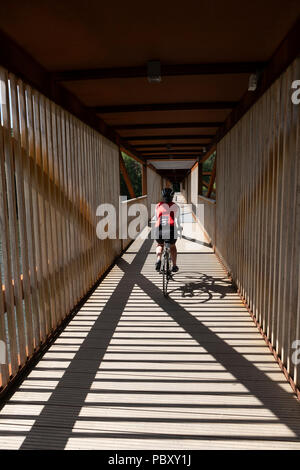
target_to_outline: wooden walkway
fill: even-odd
[[[161,287],[161,276],[154,271],[155,247],[150,239],[137,239],[110,272],[79,312],[0,412],[0,449],[281,449],[300,449],[300,406],[240,299],[231,286],[220,264],[196,224],[190,221],[188,213],[184,227],[184,238],[178,242],[180,271],[171,283],[170,300],[163,297]]]

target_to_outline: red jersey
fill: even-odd
[[[156,227],[168,225],[173,228],[175,224],[175,219],[177,218],[179,211],[179,207],[173,202],[168,203],[164,202],[161,202],[157,204],[156,209],[156,221],[155,225]]]

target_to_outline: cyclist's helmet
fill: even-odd
[[[162,197],[163,201],[167,203],[172,202],[173,197],[174,195],[174,191],[170,188],[164,188],[162,191]]]

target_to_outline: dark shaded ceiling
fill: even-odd
[[[197,157],[212,143],[219,128],[247,91],[250,73],[264,69],[278,47],[294,25],[300,13],[300,0],[266,0],[262,1],[220,0],[176,2],[168,0],[147,2],[135,1],[101,2],[97,0],[65,0],[61,1],[45,0],[0,2],[0,29],[28,53],[57,80],[118,133],[137,153],[143,159],[150,159],[155,155],[162,158],[184,158]],[[149,60],[160,60],[162,67],[162,83],[149,83],[146,74],[146,65]],[[209,70],[186,67],[190,65],[211,64],[217,68]]]
[[[267,60],[290,28],[300,12],[299,0],[254,0],[250,1],[232,0],[217,0],[177,2],[173,0],[153,0],[147,3],[139,0],[106,2],[95,0],[65,0],[61,1],[45,0],[15,0],[11,2],[1,2],[0,17],[1,28],[33,55],[44,67],[52,71],[56,70],[144,65],[149,59],[158,58],[165,63],[193,63]]]

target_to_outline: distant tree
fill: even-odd
[[[136,197],[142,196],[142,166],[135,160],[133,158],[122,152],[122,158],[123,156],[125,166],[132,184]],[[126,196],[129,200],[131,197],[128,190],[122,174],[120,174],[120,193],[122,196]]]
[[[213,168],[215,159],[216,157],[216,152],[213,152],[208,159],[204,162],[203,161],[202,171],[205,172],[211,172]],[[203,175],[203,181],[205,181],[208,185],[211,177],[208,175]],[[217,183],[214,183],[213,190],[210,197],[215,198],[216,184]],[[204,184],[202,188],[203,193],[204,197],[207,193],[207,188]]]

